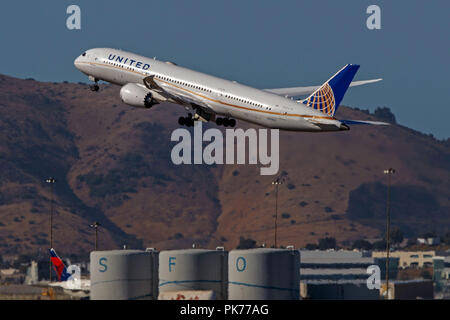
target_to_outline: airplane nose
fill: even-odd
[[[80,57],[78,57],[74,60],[74,64],[77,69],[81,68],[80,67]]]

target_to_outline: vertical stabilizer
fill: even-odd
[[[348,64],[339,71],[306,99],[301,101],[301,102],[310,107],[331,116],[334,116],[343,98],[360,65]]]

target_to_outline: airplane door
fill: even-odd
[[[225,90],[222,88],[218,88],[218,91],[217,96],[220,100],[221,99],[223,98],[224,92]]]
[[[225,90],[222,88],[218,88],[218,92],[216,94],[217,100],[220,101],[224,101],[225,99]],[[217,111],[222,112],[226,114],[229,114],[229,110],[223,104],[219,103],[217,103]]]

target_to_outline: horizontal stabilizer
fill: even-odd
[[[338,120],[342,123],[348,125],[362,124],[365,125],[390,125],[389,123],[383,122],[374,121],[356,120]]]
[[[380,78],[377,78],[379,79],[364,80],[358,81],[354,81],[350,83],[349,87],[359,86],[362,85],[378,82],[384,79]]]

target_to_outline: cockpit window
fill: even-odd
[[[82,55],[82,56],[86,56],[86,52],[85,51]]]

